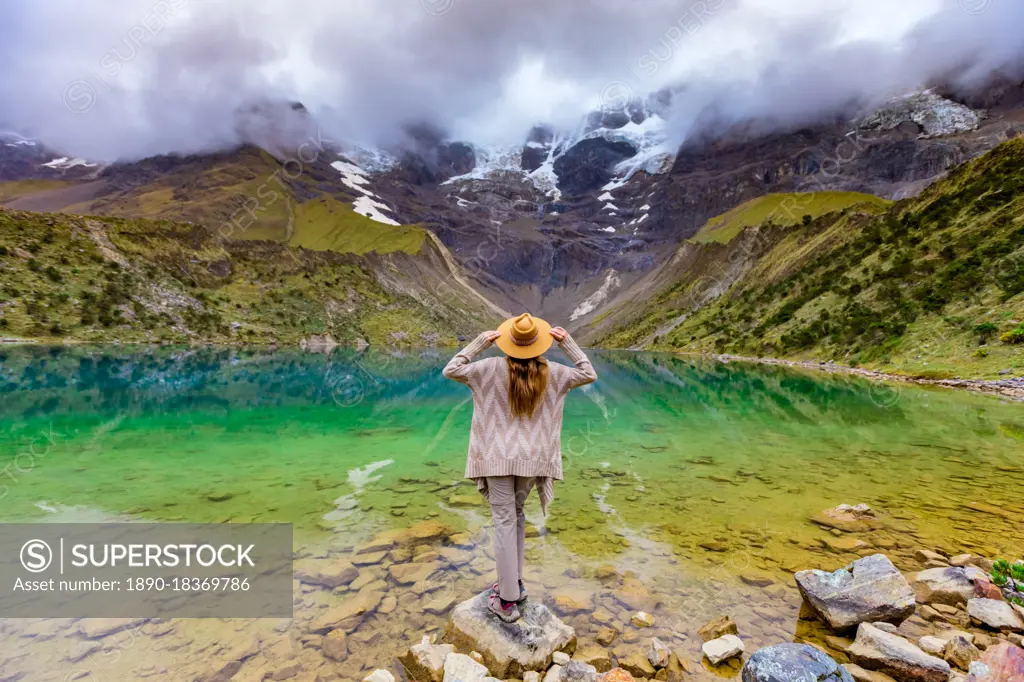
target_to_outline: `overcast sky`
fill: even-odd
[[[168,152],[205,150],[237,143],[236,112],[245,103],[268,97],[302,101],[333,138],[383,143],[395,140],[404,123],[425,120],[445,127],[454,137],[488,143],[520,141],[531,123],[544,120],[567,126],[594,107],[669,86],[687,85],[672,119],[680,140],[709,109],[727,121],[756,117],[784,124],[808,120],[850,101],[875,100],[954,73],[968,83],[1001,68],[1020,73],[1024,2],[1015,0],[462,0],[6,0],[0,9],[0,122],[37,136],[68,153],[104,161]]]

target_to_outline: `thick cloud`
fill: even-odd
[[[9,0],[0,11],[0,122],[37,136],[68,153],[101,160],[220,148],[251,134],[254,102],[301,100],[332,139],[395,144],[410,122],[428,122],[459,137],[490,142],[517,142],[538,119],[571,126],[585,110],[669,86],[682,87],[671,117],[680,141],[698,125],[720,125],[755,118],[775,126],[799,123],[938,80],[966,87],[986,80],[995,69],[1019,73],[1024,4],[1010,0],[746,0],[344,0],[50,0]],[[284,106],[267,108],[257,117],[302,115]],[[282,121],[282,130],[302,129],[302,123]]]

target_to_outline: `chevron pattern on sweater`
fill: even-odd
[[[514,475],[562,479],[561,437],[564,403],[567,393],[572,389],[595,381],[597,376],[590,361],[571,337],[567,337],[559,344],[576,366],[572,367],[549,362],[550,374],[545,392],[531,419],[513,416],[508,399],[509,376],[505,358],[489,358],[474,362],[473,358],[491,345],[484,334],[452,358],[443,371],[444,376],[468,385],[472,392],[474,406],[466,471],[467,478]]]

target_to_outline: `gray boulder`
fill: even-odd
[[[910,585],[887,557],[880,553],[856,560],[845,567],[834,572],[815,570],[799,571],[795,576],[797,585],[806,601],[823,620],[834,630],[845,630],[866,622],[880,621],[900,623],[914,613],[916,605],[914,593]]]
[[[805,644],[782,644],[761,649],[753,654],[742,669],[742,682],[854,682],[853,677],[833,659],[818,649]]]
[[[573,652],[576,644],[575,631],[559,619],[543,604],[530,600],[519,607],[522,617],[514,623],[505,623],[488,610],[490,589],[460,604],[453,609],[444,639],[459,650],[480,652],[491,676],[502,679],[519,678],[527,671],[546,671],[551,665],[556,651]]]
[[[862,623],[858,628],[857,634],[854,644],[846,651],[853,662],[868,670],[880,671],[891,676],[900,682],[946,682],[951,674],[951,668],[946,661],[928,654],[909,641],[898,635],[887,632],[868,623]]]
[[[979,568],[971,567],[941,567],[924,570],[910,576],[910,583],[915,594],[916,600],[920,603],[931,604],[938,603],[953,606],[961,606],[966,604],[968,600],[975,596],[975,581],[979,576],[984,578],[985,574]]]
[[[598,675],[596,668],[593,666],[576,660],[572,660],[563,666],[559,678],[560,682],[596,682]]]
[[[1024,632],[1024,620],[1008,602],[993,599],[976,598],[968,600],[967,607],[967,612],[972,622],[995,630]]]

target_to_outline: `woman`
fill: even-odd
[[[543,512],[553,497],[553,481],[562,479],[560,438],[564,400],[569,390],[595,381],[597,376],[588,358],[562,327],[551,328],[547,322],[526,313],[503,323],[497,331],[484,332],[451,360],[443,370],[444,376],[468,385],[472,390],[474,405],[466,477],[475,479],[479,489],[489,501],[493,518],[498,581],[490,596],[490,609],[506,622],[513,622],[520,617],[518,606],[527,597],[522,580],[525,538],[524,502],[530,490],[537,487]],[[541,356],[551,345],[556,339],[576,367],[548,362]],[[473,361],[475,356],[489,347],[494,342],[507,356]]]

